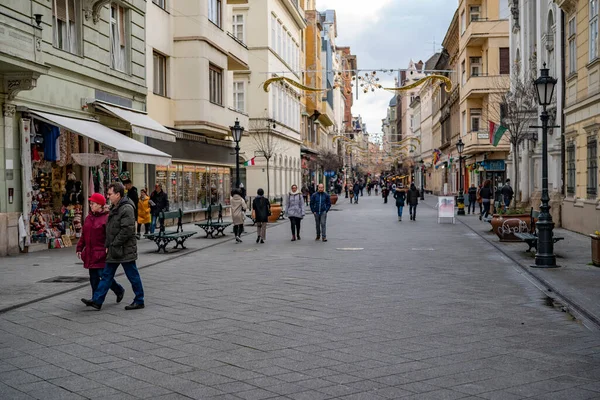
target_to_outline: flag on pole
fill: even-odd
[[[498,145],[503,135],[507,129],[507,128],[500,125],[494,123],[493,121],[489,121],[489,127],[490,143],[495,147]]]
[[[256,165],[255,162],[255,157],[253,157],[253,158],[249,160],[244,163],[244,166],[252,166]]]

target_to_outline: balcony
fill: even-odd
[[[248,58],[248,48],[246,44],[237,38],[231,33],[227,31],[227,36],[230,38],[227,49],[228,65],[228,70],[233,71],[249,71]]]
[[[463,49],[467,47],[481,47],[489,38],[500,37],[509,37],[509,20],[487,20],[483,19],[481,20],[471,21],[464,33],[461,35],[460,42],[460,48]]]
[[[301,29],[306,29],[307,25],[305,17],[305,11],[300,8],[298,0],[282,0],[282,2],[287,9],[290,15]]]
[[[460,93],[462,98],[481,98],[493,93],[499,93],[504,92],[509,89],[509,75],[479,75],[477,76],[471,76],[462,87]]]

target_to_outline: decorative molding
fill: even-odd
[[[27,73],[9,73],[4,75],[4,83],[5,89],[8,95],[8,100],[13,100],[20,91],[27,90],[31,90],[36,87],[37,83],[37,78],[41,75],[38,73],[31,72]]]
[[[84,0],[85,6],[84,4],[83,11],[85,20],[89,20],[92,16],[93,23],[96,24],[99,22],[101,9],[106,5],[110,3],[111,0]]]
[[[16,105],[10,104],[5,103],[4,105],[3,103],[3,116],[6,118],[10,118],[14,117],[16,110]]]
[[[555,3],[568,15],[576,11],[578,0],[554,0],[554,4]]]

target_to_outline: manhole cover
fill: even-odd
[[[44,280],[38,281],[41,283],[79,283],[88,281],[89,279],[88,277],[68,276],[56,276],[58,277],[49,278]]]
[[[353,248],[350,247],[346,248],[336,248],[336,250],[343,251],[360,251],[365,249],[363,248]]]

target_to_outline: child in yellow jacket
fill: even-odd
[[[141,230],[141,226],[144,225],[145,234],[149,233],[150,231],[151,215],[150,210],[149,197],[146,189],[142,189],[138,203],[137,234],[139,239],[140,235]]]

